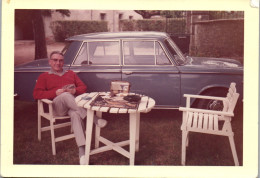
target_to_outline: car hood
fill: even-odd
[[[46,57],[45,59],[41,59],[35,60],[31,62],[26,63],[19,65],[15,66],[15,69],[32,68],[43,67],[45,67],[49,66],[48,61],[48,60]]]
[[[187,61],[186,65],[199,66],[203,67],[216,68],[235,68],[242,67],[242,65],[239,61],[232,59],[221,58],[217,58],[199,57],[187,57],[188,60]]]

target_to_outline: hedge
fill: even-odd
[[[81,34],[91,33],[98,32],[107,32],[108,30],[108,28],[107,21],[55,21],[51,23],[51,28],[54,35],[54,37],[55,41],[59,42],[63,42],[66,38],[76,35]]]
[[[185,34],[186,30],[186,19],[180,18],[182,19],[174,18],[168,18],[167,21],[167,26],[166,24],[166,20],[164,19],[153,19],[133,20],[120,20],[120,30],[123,31],[161,31],[165,32],[166,31],[169,33],[174,33]]]

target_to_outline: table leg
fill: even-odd
[[[139,145],[140,131],[140,113],[137,113],[136,116],[136,121],[137,119],[136,124],[136,142],[135,151],[138,152],[139,150]]]
[[[99,140],[101,129],[101,128],[96,125],[95,130],[95,148],[98,148],[99,146]],[[102,118],[102,112],[96,112],[96,115],[101,118]]]
[[[87,117],[86,121],[87,119],[86,123],[87,121],[86,126],[87,126],[86,129],[86,137],[85,152],[86,165],[90,164],[89,163],[90,152],[91,146],[92,131],[93,127],[94,113],[95,112],[89,109],[87,111]]]
[[[130,113],[129,116],[129,120],[130,128],[129,133],[130,131],[130,165],[134,165],[135,156],[136,140],[136,135],[137,123],[138,113]]]

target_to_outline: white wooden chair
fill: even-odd
[[[188,145],[188,136],[189,132],[197,132],[201,133],[218,135],[227,136],[229,140],[234,161],[235,165],[238,167],[239,163],[235,146],[234,139],[234,134],[232,130],[231,123],[232,118],[234,115],[234,109],[238,99],[239,95],[236,91],[235,83],[231,83],[227,96],[228,97],[217,97],[197,95],[193,95],[185,94],[184,97],[186,97],[186,107],[180,107],[179,110],[183,112],[183,120],[181,128],[182,132],[182,156],[181,161],[182,165],[185,165],[186,157],[186,148]],[[223,101],[224,107],[222,111],[218,111],[208,110],[202,109],[190,108],[190,98],[211,99]],[[220,129],[219,122],[224,121],[223,127]]]
[[[63,123],[58,124],[54,123],[57,121],[55,120],[68,119],[71,117],[67,116],[61,116],[63,117],[58,116],[54,116],[53,112],[52,101],[47,99],[40,99],[42,100],[38,100],[38,140],[41,141],[41,132],[50,130],[51,132],[52,151],[53,155],[56,155],[56,150],[55,143],[61,141],[73,138],[75,137],[73,133],[70,133],[70,134],[58,137],[55,137],[55,135],[54,130],[60,128],[64,127],[71,126],[71,124],[70,120]],[[45,118],[45,119],[49,120],[50,124],[49,126],[42,127],[41,120],[41,118]],[[48,107],[48,112],[44,111],[44,103],[46,103]]]

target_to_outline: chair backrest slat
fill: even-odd
[[[229,112],[233,112],[237,102],[239,95],[236,91],[236,83],[233,83],[233,81],[230,85],[230,86],[229,90],[227,94],[226,101],[224,101],[224,106],[223,111]]]

